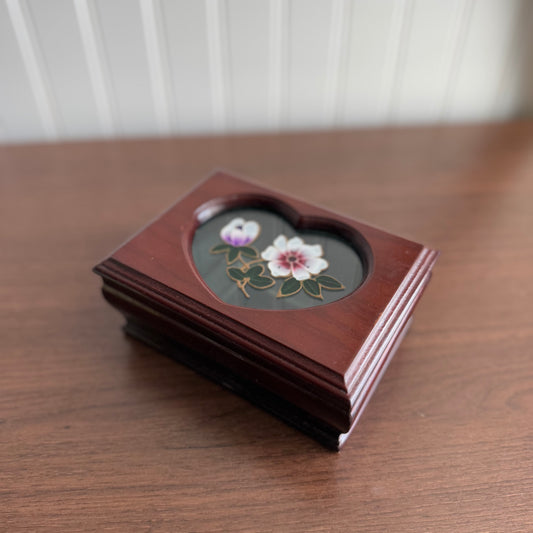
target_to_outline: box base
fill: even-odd
[[[391,344],[381,366],[375,373],[372,381],[366,389],[364,399],[349,431],[344,433],[332,427],[284,399],[263,388],[255,383],[232,372],[227,368],[210,360],[200,353],[178,343],[173,339],[157,331],[138,322],[130,317],[123,328],[126,334],[158,351],[187,366],[218,384],[234,392],[288,424],[313,438],[328,449],[335,451],[339,450],[353,430],[393,356],[410,326],[412,319],[407,322],[401,332]]]

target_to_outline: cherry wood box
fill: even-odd
[[[169,355],[245,397],[333,449],[339,449],[353,429],[410,324],[413,310],[429,279],[438,253],[419,244],[218,171],[182,198],[173,206],[93,269],[103,278],[103,296],[126,316],[126,333]]]

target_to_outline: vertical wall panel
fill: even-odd
[[[46,138],[46,134],[23,61],[7,8],[5,2],[0,2],[0,119],[2,126],[4,140],[14,142],[25,140],[34,140]]]
[[[533,3],[528,0],[522,0],[521,7],[518,16],[521,23],[518,29],[522,38],[517,40],[519,53],[516,56],[516,62],[510,65],[511,75],[515,75],[518,79],[518,90],[512,103],[508,108],[507,116],[513,113],[526,114],[533,115],[533,57]],[[505,86],[505,78],[501,81]]]
[[[107,56],[104,46],[99,16],[94,0],[74,0],[74,6],[85,58],[97,111],[102,136],[113,136],[119,132],[119,128],[115,97],[111,81]]]
[[[376,116],[379,122],[386,123],[391,121],[396,107],[400,88],[403,81],[411,32],[414,6],[414,0],[398,0],[393,4],[391,21],[388,32],[386,55],[382,70],[381,85]]]
[[[167,0],[162,4],[164,15],[165,30],[169,53],[170,72],[176,104],[179,128],[183,132],[195,133],[210,132],[213,126],[213,117],[211,83],[209,67],[205,4],[197,0]]]
[[[102,132],[88,71],[86,59],[82,45],[78,22],[75,14],[73,2],[69,0],[48,0],[44,2],[37,0],[30,0],[29,7],[36,31],[40,47],[50,75],[52,88],[66,136],[77,138],[100,136]]]
[[[434,97],[435,111],[435,120],[439,121],[449,114],[450,104],[455,91],[459,71],[462,63],[466,41],[471,24],[472,15],[474,0],[459,0],[453,7],[452,12],[444,45],[444,50],[439,71],[439,75],[443,80],[441,95]]]
[[[326,75],[328,71],[329,47],[330,41],[328,31],[331,23],[332,9],[332,4],[330,0],[291,0],[289,14],[289,47],[287,51],[288,57],[288,123],[285,125],[292,129],[297,129],[311,127],[319,127],[323,124],[326,93]]]
[[[348,57],[350,32],[350,16],[352,3],[348,0],[333,0],[332,5],[332,11],[329,31],[328,60],[325,80],[324,111],[323,122],[325,126],[333,127],[337,126],[340,120],[341,107],[343,102],[342,97],[345,93],[346,81],[346,74]]]
[[[161,0],[139,0],[143,27],[144,42],[146,49],[151,91],[155,113],[156,123],[159,134],[164,135],[177,131],[175,98],[173,94],[167,37]]]
[[[514,19],[515,23],[503,66],[499,83],[495,91],[491,114],[494,118],[502,120],[507,117],[533,110],[533,3],[529,0],[521,0],[515,3]]]
[[[269,100],[268,111],[268,119],[269,129],[275,131],[280,129],[287,121],[288,90],[289,40],[289,24],[290,2],[283,0],[269,0],[268,29],[268,76],[269,80],[268,89]]]
[[[230,107],[232,112],[230,116],[230,127],[237,131],[257,130],[268,128],[269,78],[268,74],[269,60],[268,22],[269,14],[269,3],[264,0],[229,0],[227,4],[228,10],[227,21],[229,48],[229,65],[228,76],[231,81]]]
[[[518,2],[514,0],[503,2],[499,0],[486,0],[482,2],[474,2],[470,25],[460,66],[457,73],[458,77],[452,94],[446,120],[473,120],[477,121],[492,117],[493,103],[502,77],[509,48],[512,44],[512,37],[518,22],[515,18],[517,12]]]
[[[386,77],[391,75],[386,71],[394,67],[385,60],[390,53],[390,33],[393,22],[394,10],[389,3],[370,0],[353,1],[350,17],[351,18],[346,80],[344,91],[341,97],[342,101],[340,123],[347,126],[373,125],[382,122],[380,110],[387,108],[382,99],[388,99],[389,93],[384,91],[384,85]]]
[[[454,39],[455,34],[453,26],[457,21],[456,13],[460,10],[458,4],[465,4],[464,0],[443,2],[439,0],[418,0],[414,5],[410,29],[405,41],[405,63],[394,92],[389,118],[390,122],[401,123],[406,121],[429,122],[437,121],[440,110],[439,100],[443,100],[449,72],[449,54],[453,54],[455,42],[448,42]]]
[[[232,114],[231,103],[229,96],[232,89],[229,68],[229,43],[227,20],[227,4],[225,0],[205,0],[206,18],[206,28],[208,52],[208,62],[211,96],[212,121],[211,130],[216,133],[227,133]]]
[[[150,84],[150,78],[140,9],[138,4],[129,0],[97,0],[95,4],[99,18],[105,50],[109,67],[110,83],[114,92],[119,119],[122,130],[126,135],[144,135],[157,133],[157,128],[155,122],[155,113]]]

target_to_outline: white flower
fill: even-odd
[[[220,233],[222,240],[231,245],[236,247],[245,246],[253,242],[259,234],[260,228],[258,223],[254,221],[246,221],[242,218],[239,217],[232,220],[227,225],[223,227]]]
[[[323,253],[321,245],[306,245],[301,238],[295,237],[288,240],[284,235],[280,235],[274,240],[273,245],[267,248],[262,252],[261,257],[268,262],[268,267],[273,277],[287,277],[292,275],[297,280],[306,280],[324,270],[329,266],[327,261],[321,257]]]

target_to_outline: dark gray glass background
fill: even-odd
[[[329,233],[314,231],[297,231],[284,219],[276,213],[258,208],[239,208],[225,211],[203,223],[196,231],[193,239],[192,250],[193,259],[199,273],[213,292],[224,302],[241,307],[274,310],[299,309],[327,304],[346,296],[355,290],[363,281],[363,268],[361,259],[351,246],[339,238]],[[276,297],[284,278],[273,278],[277,284],[267,289],[259,290],[247,285],[246,289],[251,298],[246,298],[235,282],[227,276],[226,254],[210,254],[210,248],[223,242],[220,236],[220,230],[237,216],[247,220],[254,220],[259,223],[261,230],[256,240],[247,246],[255,247],[259,254],[271,245],[278,235],[283,234],[289,239],[299,235],[306,244],[321,244],[323,249],[323,257],[329,262],[329,267],[320,273],[334,277],[344,285],[345,289],[336,291],[322,290],[323,300],[311,297],[303,289],[296,295],[280,298]],[[272,277],[265,260],[264,265],[264,274]],[[239,268],[243,265],[237,260],[232,266]]]

